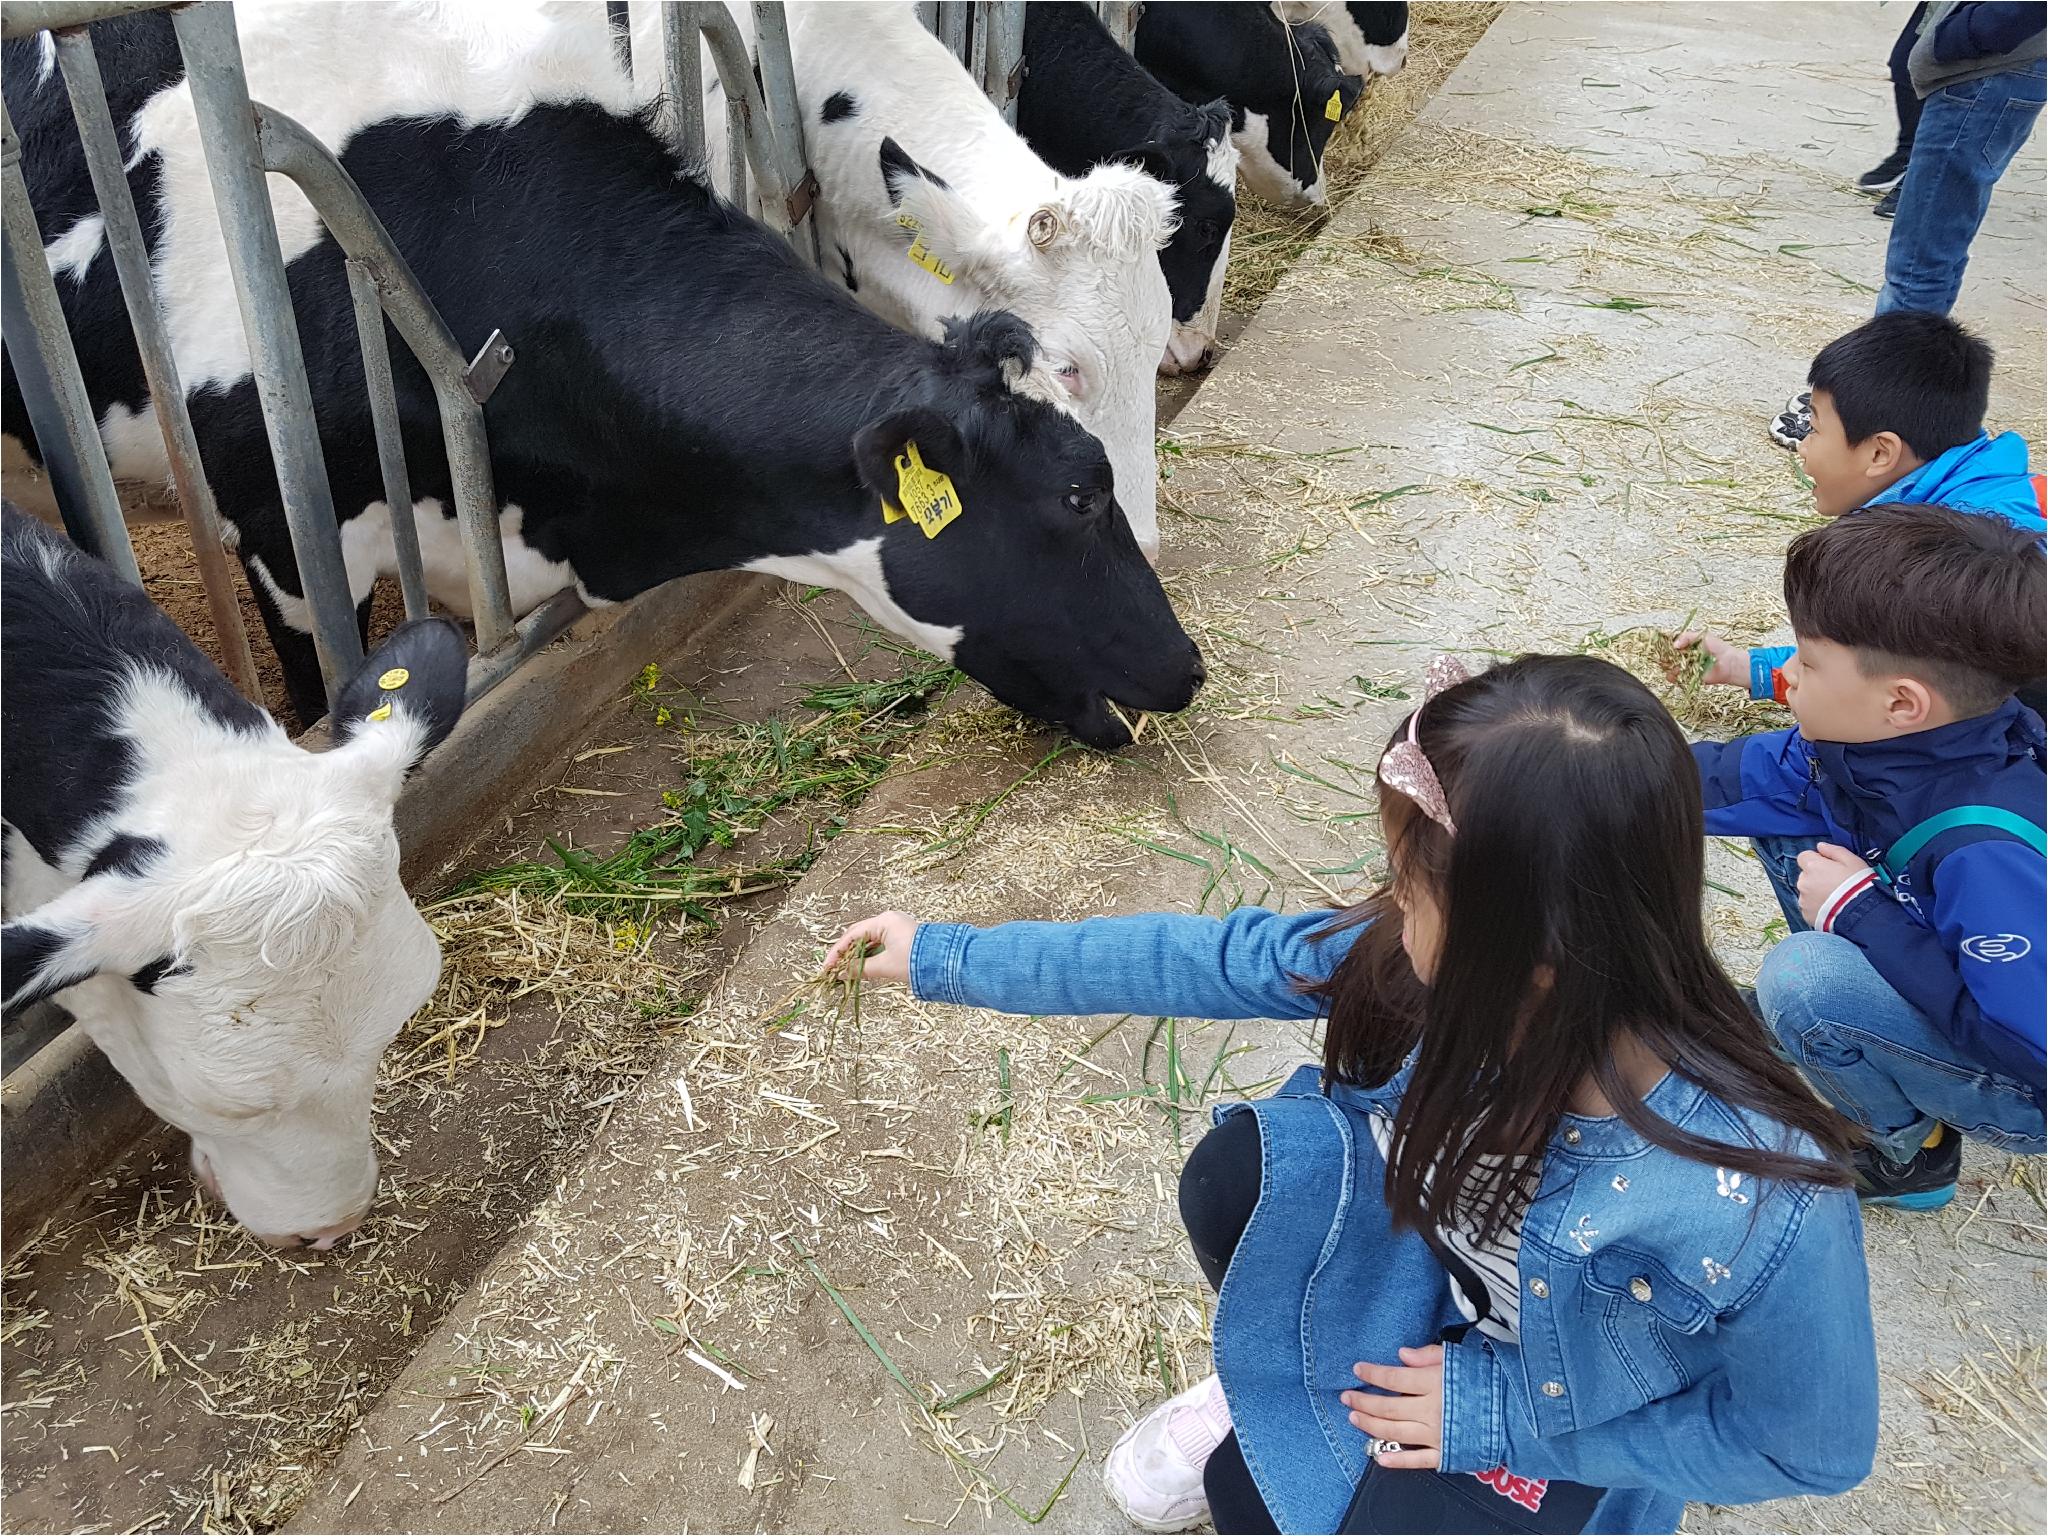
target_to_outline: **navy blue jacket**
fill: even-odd
[[[1964,824],[1937,835],[1910,859],[1889,887],[1880,879],[1847,884],[1824,904],[1818,925],[1854,942],[1887,983],[1934,1022],[1964,1058],[2028,1086],[2038,1104],[2048,1095],[2044,1017],[2048,996],[2048,859],[2010,831]],[[2041,827],[2048,790],[2042,720],[2010,698],[1992,713],[1911,735],[1861,745],[1807,741],[1797,729],[1695,744],[1710,835],[1811,837],[1839,844],[1874,866],[1902,837],[1927,819],[1960,806],[1994,806]]]
[[[1939,22],[1933,43],[1934,57],[1942,63],[2009,53],[2048,25],[2048,9],[2036,0],[2025,3],[1998,3],[1994,0],[1983,0],[1979,3],[1960,4]]]

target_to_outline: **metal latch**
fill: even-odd
[[[515,350],[498,329],[494,329],[481,348],[465,369],[464,380],[467,390],[480,406],[487,402],[515,360]]]
[[[803,176],[787,197],[785,205],[791,227],[798,227],[811,212],[819,193],[819,185],[814,171],[806,166]]]

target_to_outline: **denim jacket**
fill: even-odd
[[[1566,1115],[1545,1152],[1538,1189],[1521,1228],[1519,1343],[1507,1344],[1472,1332],[1445,1350],[1443,1468],[1459,1473],[1508,1466],[1517,1474],[1724,1504],[1843,1491],[1863,1481],[1873,1463],[1877,1429],[1877,1372],[1859,1209],[1851,1191],[1755,1180],[1654,1147],[1616,1119]],[[912,944],[911,985],[920,998],[1025,1014],[1131,1013],[1222,1019],[1312,1019],[1320,1010],[1298,983],[1328,976],[1355,934],[1316,938],[1332,915],[1243,909],[1222,920],[1167,914],[975,928],[953,924],[921,925]],[[1756,1115],[1733,1109],[1672,1072],[1644,1100],[1648,1110],[1683,1130],[1717,1142],[1782,1144],[1786,1133]],[[1396,1110],[1410,1067],[1374,1089],[1332,1085],[1328,1099],[1355,1112]]]

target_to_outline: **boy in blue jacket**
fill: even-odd
[[[1963,1134],[2023,1152],[2044,1149],[2044,1014],[2048,1001],[2048,836],[2043,833],[2047,749],[2041,718],[2012,698],[2015,683],[2042,675],[2048,572],[2030,534],[2006,521],[1937,507],[1887,503],[1802,534],[1789,549],[1783,585],[1797,646],[1785,666],[1785,697],[1798,728],[1696,746],[1709,834],[1751,836],[1793,933],[1768,956],[1757,980],[1758,1005],[1786,1051],[1825,1098],[1872,1132],[1856,1168],[1865,1200],[1932,1210],[1953,1198]]]
[[[2027,442],[2014,431],[1992,436],[1984,429],[1995,353],[1989,345],[1946,316],[1906,311],[1884,313],[1829,343],[1817,356],[1809,373],[1810,401],[1802,413],[1787,411],[1772,433],[1797,450],[1814,488],[1816,514],[1829,519],[1882,503],[1937,504],[2005,520],[2041,538],[2046,531],[2043,477],[2030,472]],[[1747,686],[1754,699],[1786,701],[1781,669],[1792,647],[1739,648],[1711,631],[1686,631],[1675,640],[1680,650],[1701,646],[1713,659],[1702,680],[1709,685]],[[2038,678],[2028,680],[2022,696],[2040,710]]]

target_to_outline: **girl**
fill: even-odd
[[[891,913],[854,925],[834,943],[828,967],[867,942],[866,976],[907,981],[920,997],[1025,1014],[1127,1012],[1226,1019],[1327,1017],[1325,1058],[1264,1101],[1224,1105],[1181,1176],[1180,1206],[1198,1262],[1217,1291],[1214,1377],[1147,1415],[1116,1444],[1105,1471],[1112,1497],[1147,1530],[1292,1531],[1675,1530],[1686,1499],[1728,1503],[1849,1489],[1873,1464],[1878,1387],[1859,1216],[1844,1158],[1854,1134],[1776,1054],[1710,953],[1702,919],[1703,820],[1697,772],[1680,732],[1649,691],[1619,668],[1585,657],[1527,657],[1470,678],[1440,657],[1423,704],[1396,731],[1378,772],[1392,887],[1343,915],[1240,910],[1224,920],[1163,914],[978,930]]]

